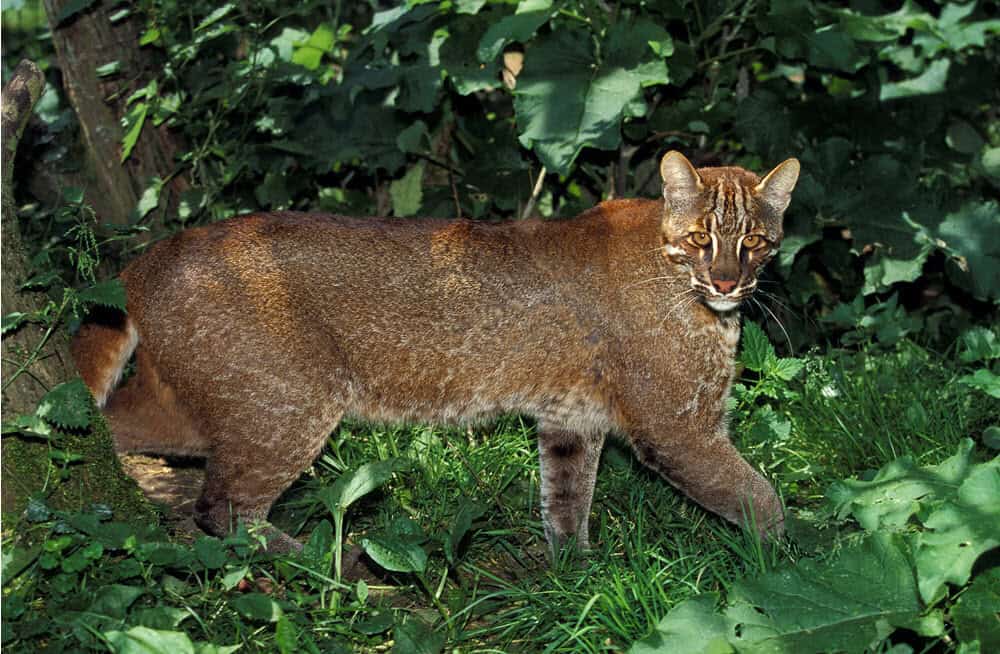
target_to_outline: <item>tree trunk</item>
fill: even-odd
[[[81,133],[88,155],[88,170],[93,182],[86,190],[86,199],[95,209],[101,221],[125,225],[152,178],[169,179],[160,196],[160,207],[175,207],[178,194],[187,188],[185,178],[174,175],[176,167],[175,156],[180,147],[166,126],[154,127],[151,120],[147,120],[128,159],[121,164],[123,130],[120,121],[127,111],[127,101],[134,91],[144,86],[149,64],[138,44],[139,23],[132,17],[112,21],[111,16],[122,8],[122,4],[99,0],[94,6],[59,22],[60,12],[72,0],[43,0],[52,31],[52,37],[66,93],[79,121]],[[118,72],[103,78],[97,76],[97,68],[118,61]]]
[[[91,431],[60,435],[58,445],[61,449],[82,456],[82,462],[60,472],[50,461],[51,445],[48,441],[33,441],[17,436],[5,436],[2,441],[2,464],[3,468],[2,509],[4,516],[22,510],[30,496],[44,495],[50,505],[62,508],[79,509],[93,502],[109,503],[130,519],[148,520],[152,513],[134,482],[122,472],[104,420],[96,413]],[[12,185],[15,154],[23,129],[44,87],[44,76],[33,62],[21,61],[2,93],[2,185],[0,189],[2,241],[2,312],[5,317],[14,312],[29,314],[42,308],[49,301],[45,293],[18,292],[18,287],[26,278],[28,258],[17,221]],[[75,376],[76,372],[69,353],[68,340],[63,325],[57,325],[46,341],[44,328],[30,323],[3,338],[2,410],[5,422],[17,415],[33,413],[40,399],[54,386]],[[39,355],[28,365],[34,351],[43,345]]]

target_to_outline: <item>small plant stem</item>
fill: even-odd
[[[443,604],[437,596],[431,589],[424,575],[419,573],[414,573],[421,586],[424,591],[432,601],[445,623],[450,633],[452,631],[452,627],[449,621],[449,616],[447,608]]]
[[[543,166],[536,181],[530,198],[521,216],[522,220],[530,217],[542,189],[544,179],[547,173],[547,168]]]

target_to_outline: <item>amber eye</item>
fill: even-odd
[[[700,247],[704,247],[709,245],[712,241],[711,237],[708,233],[702,232],[692,232],[689,237],[692,243]]]
[[[747,248],[751,249],[759,247],[764,244],[764,239],[757,235],[749,235],[743,238],[743,246]]]

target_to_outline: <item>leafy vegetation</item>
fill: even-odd
[[[96,281],[159,235],[258,209],[316,209],[346,213],[504,218],[570,216],[609,196],[658,195],[657,158],[672,147],[702,164],[737,164],[760,170],[790,155],[804,164],[781,251],[747,321],[731,406],[735,441],[774,480],[791,511],[788,541],[764,545],[685,500],[614,443],[606,449],[595,496],[592,553],[548,563],[537,513],[538,482],[532,425],[514,417],[475,431],[346,423],[337,430],[310,475],[294,487],[271,517],[306,544],[299,556],[265,557],[252,524],[228,538],[177,539],[154,526],[127,525],[107,505],[67,514],[36,497],[15,530],[4,520],[2,645],[11,651],[376,651],[392,640],[394,651],[632,651],[636,652],[991,651],[1000,647],[997,587],[1000,423],[1000,342],[996,328],[1000,286],[1000,135],[996,78],[1000,24],[992,3],[679,1],[661,3],[455,0],[403,4],[143,1],[117,15],[142,21],[138,44],[160,64],[128,99],[120,158],[128,160],[142,132],[164,126],[186,145],[172,172],[149,180],[128,227],[100,226],[79,189],[36,202],[18,185],[23,231],[36,248],[29,288],[48,290],[52,302],[36,313],[3,315],[4,334],[37,322],[48,339],[95,307],[122,308],[121,286]],[[67,438],[88,426],[92,409],[77,380],[53,388],[32,416],[4,416],[4,436],[48,441],[52,490],[80,459]],[[37,112],[46,129],[27,156],[65,169],[77,164],[72,115],[52,91]],[[37,5],[4,3],[4,39],[57,74]],[[96,3],[68,2],[54,22],[65,25]],[[175,203],[160,192],[174,176],[191,182]],[[112,54],[97,73],[110,83],[124,82]]]

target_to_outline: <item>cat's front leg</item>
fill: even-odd
[[[746,462],[730,441],[726,424],[721,424],[706,432],[689,425],[635,430],[631,435],[632,444],[638,458],[646,465],[655,470],[696,502],[730,521],[748,528],[755,527],[763,539],[778,538],[784,531],[784,511],[780,500],[772,485],[755,469]]]
[[[542,519],[546,537],[553,556],[557,556],[560,549],[571,537],[575,537],[577,548],[584,550],[589,548],[589,516],[600,455],[604,440],[604,434],[587,436],[568,431],[552,429],[540,422],[538,439],[539,449]]]

